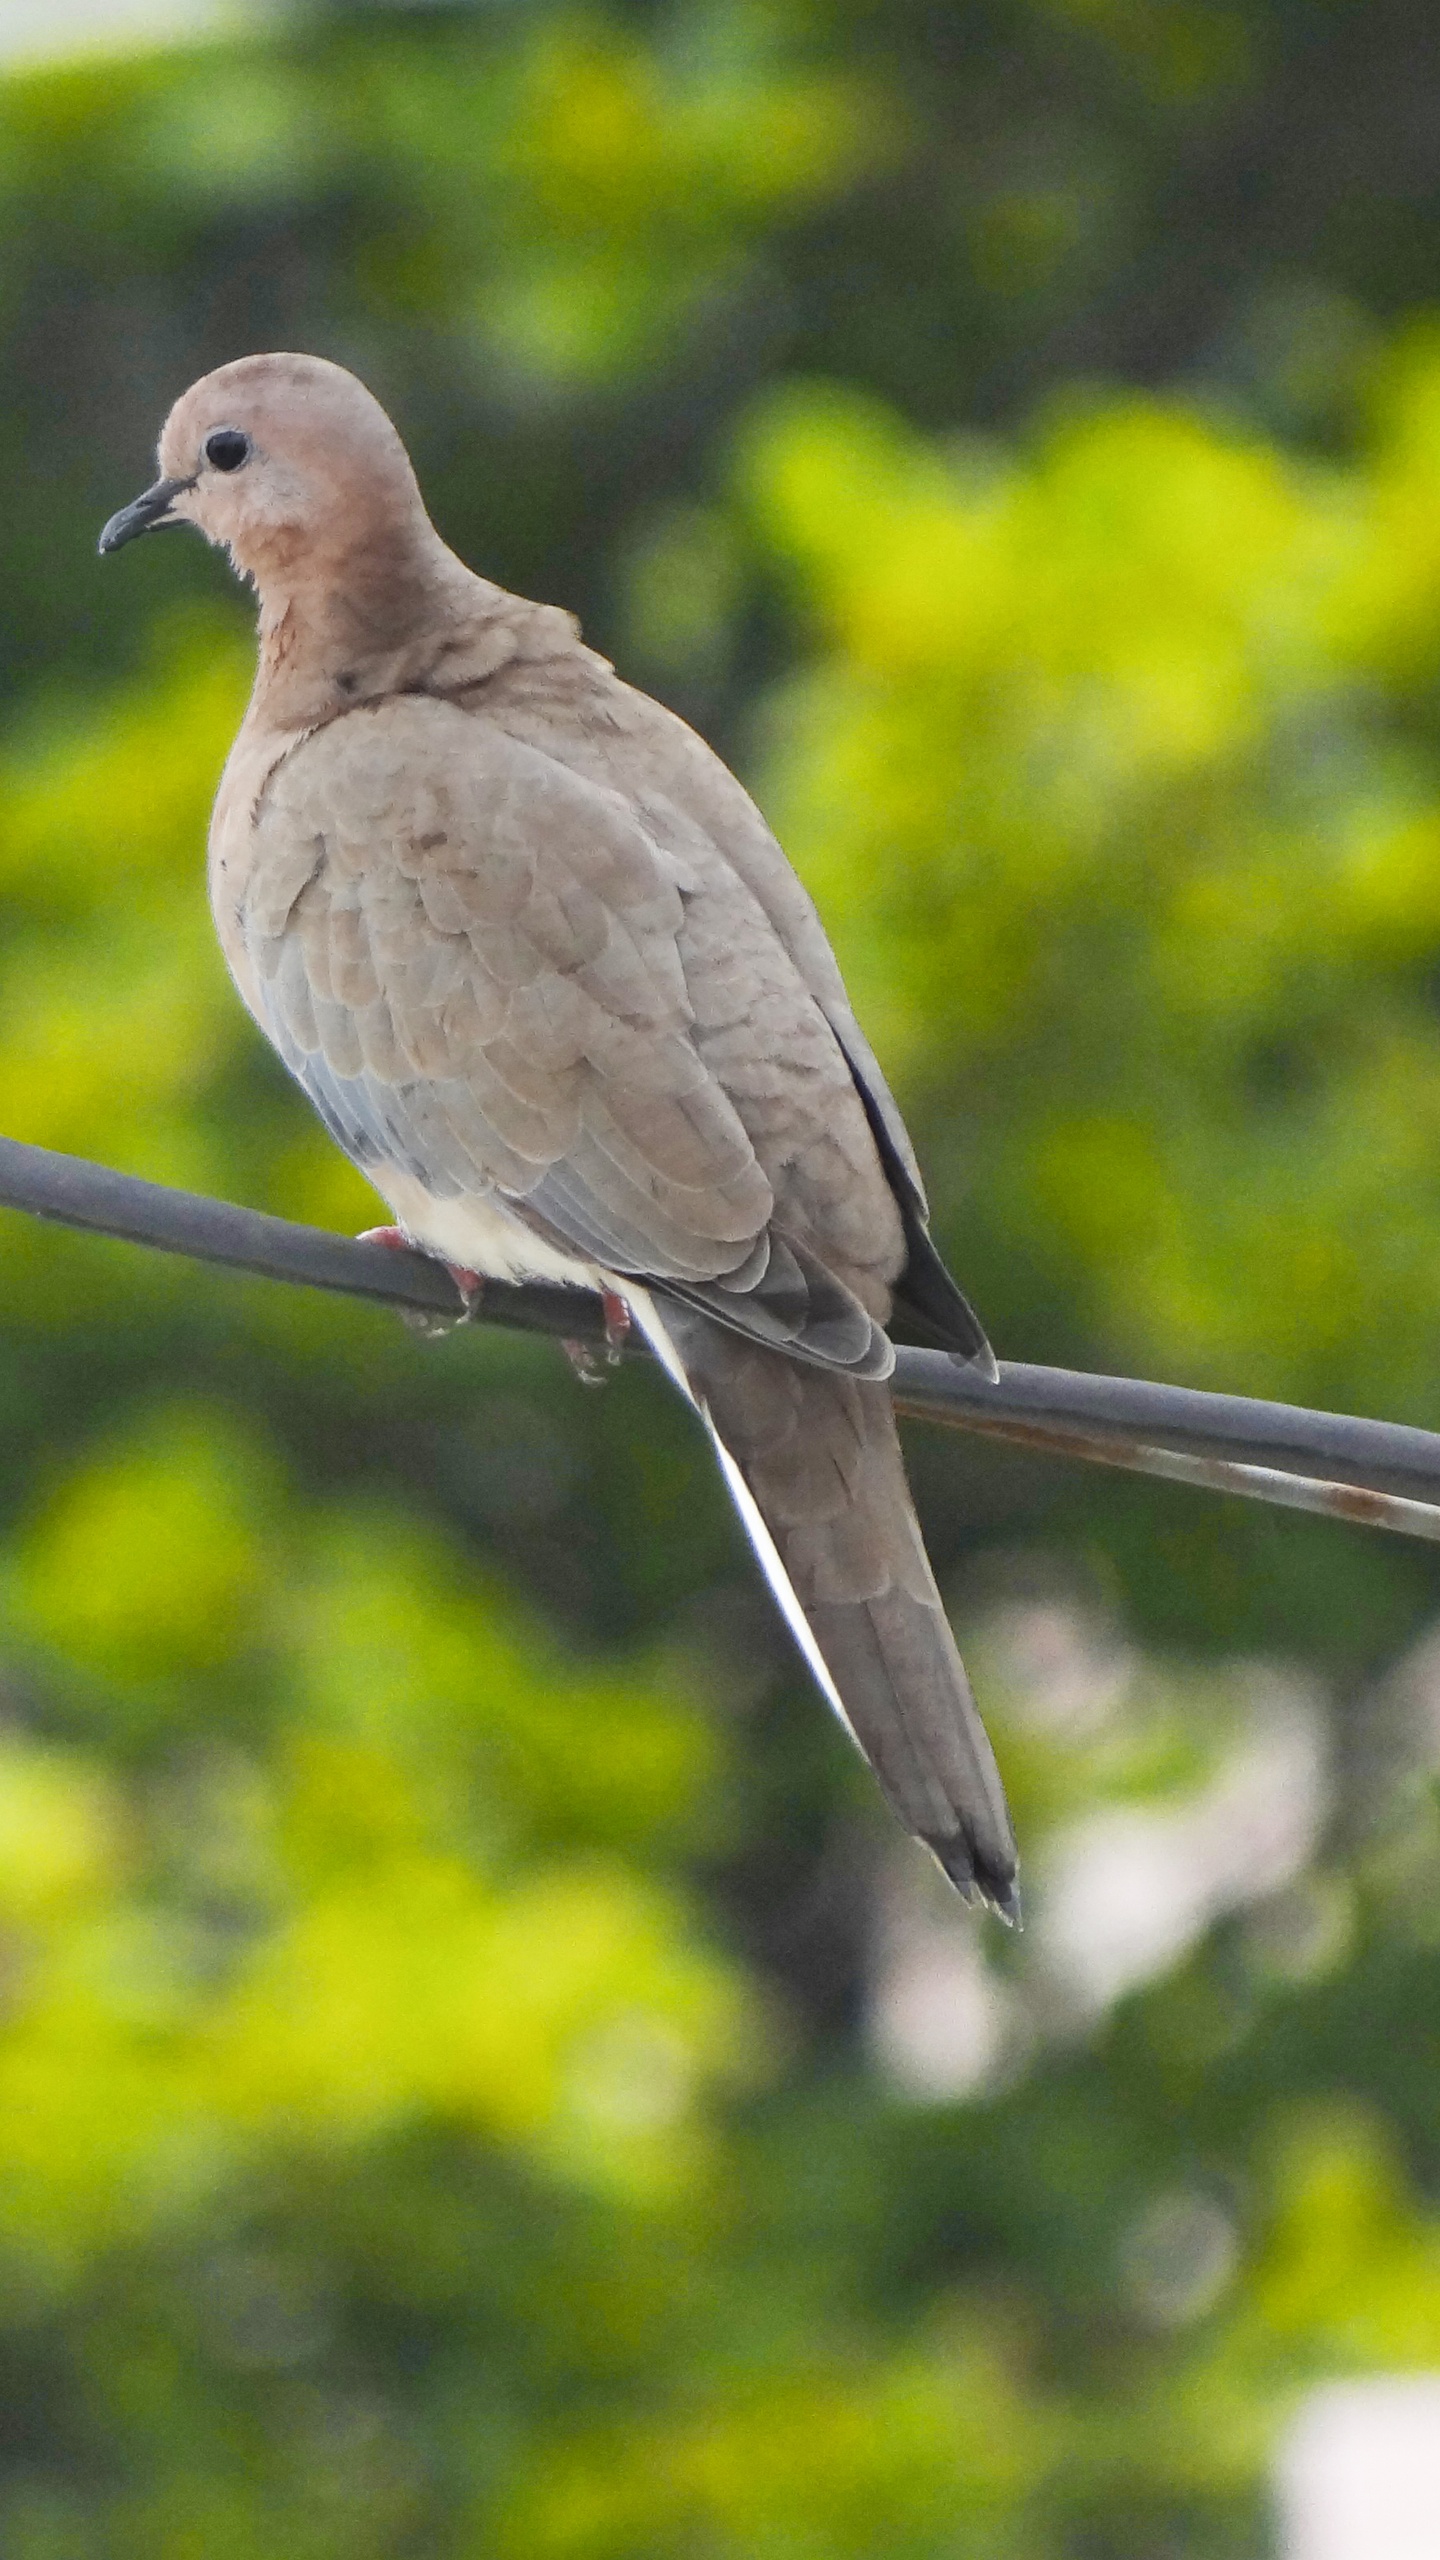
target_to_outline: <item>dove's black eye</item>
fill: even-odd
[[[229,473],[239,469],[248,458],[251,450],[249,438],[241,430],[221,429],[212,433],[206,440],[204,447],[204,458],[219,471]]]

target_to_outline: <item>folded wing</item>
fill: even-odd
[[[846,1061],[823,1015],[741,882],[702,874],[645,828],[626,802],[472,713],[425,697],[398,697],[353,712],[301,743],[271,779],[258,814],[241,928],[272,1038],[339,1142],[369,1170],[395,1164],[436,1198],[498,1197],[540,1236],[621,1275],[654,1282],[767,1346],[873,1378],[888,1373],[885,1282],[904,1254],[896,1208]]]

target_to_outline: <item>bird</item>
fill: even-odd
[[[985,1330],[936,1250],[917,1158],[809,896],[743,784],[679,716],[622,680],[563,608],[515,596],[463,564],[430,522],[407,450],[384,408],[352,373],[315,355],[271,352],[224,363],[184,391],[163,423],[156,481],[103,527],[102,555],[160,527],[189,524],[223,552],[258,599],[256,684],[219,784],[209,836],[208,887],[220,944],[241,998],[335,1139],[390,1207],[398,1236],[472,1280],[553,1281],[593,1291],[637,1330],[703,1423],[739,1514],[804,1659],[895,1813],[966,1899],[1018,1918],[1017,1854],[1002,1783],[927,1557],[905,1475],[888,1386],[895,1313],[988,1378],[998,1375]]]

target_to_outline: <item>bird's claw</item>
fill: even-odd
[[[616,1292],[604,1288],[600,1293],[604,1319],[605,1349],[599,1354],[594,1346],[576,1338],[563,1338],[562,1347],[579,1382],[587,1387],[598,1387],[606,1382],[607,1372],[618,1364],[631,1330],[631,1319],[624,1299]]]
[[[461,1303],[455,1314],[415,1307],[399,1307],[396,1312],[407,1328],[429,1339],[442,1338],[471,1317],[483,1292],[484,1276],[470,1269],[446,1262],[443,1266],[456,1287]],[[402,1228],[389,1224],[363,1231],[357,1240],[374,1244],[393,1251],[418,1251]]]
[[[593,1388],[606,1384],[606,1372],[591,1345],[577,1338],[566,1337],[561,1339],[561,1347],[579,1383],[583,1386]]]

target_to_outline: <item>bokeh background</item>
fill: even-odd
[[[475,1331],[424,1344],[384,1316],[5,1218],[0,1246],[0,2550],[14,2560],[1250,2560],[1276,2551],[1275,2454],[1315,2385],[1440,2368],[1440,1586],[1425,1547],[914,1430],[909,1446],[929,1537],[1013,1791],[1032,1917],[1019,1941],[959,1910],[892,1827],[785,1646],[687,1418],[638,1368],[583,1393],[555,1348]],[[248,609],[219,562],[179,536],[97,563],[98,523],[139,488],[169,399],[211,363],[276,344],[354,365],[400,420],[445,536],[488,574],[579,611],[589,635],[738,763],[814,891],[928,1165],[943,1245],[1003,1352],[1440,1424],[1440,18],[1417,0],[494,0],[472,8],[274,13],[64,59],[65,16],[29,7],[0,83],[0,1118],[7,1133],[342,1229],[378,1214],[240,1012],[212,945],[201,872],[207,805],[248,684]]]

